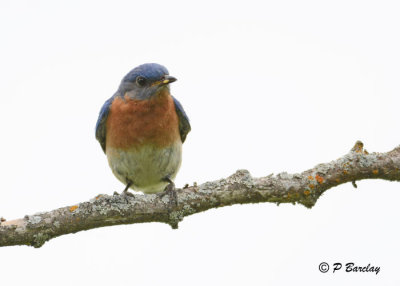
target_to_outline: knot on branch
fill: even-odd
[[[44,233],[39,233],[35,235],[33,235],[33,241],[31,242],[31,246],[33,246],[35,248],[39,248],[45,244],[45,242],[46,242],[51,239],[51,236],[48,235]]]
[[[251,188],[254,184],[253,179],[249,171],[245,169],[242,169],[238,170],[233,174],[226,179],[226,181],[230,184],[237,184],[244,185],[249,188]]]
[[[361,141],[358,140],[355,144],[351,150],[351,152],[359,153],[364,154],[369,154],[368,151],[363,149],[364,145]]]

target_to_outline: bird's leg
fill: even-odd
[[[132,184],[133,183],[129,181],[126,186],[124,190],[123,189],[123,193],[127,192],[129,188]]]
[[[134,195],[130,192],[128,190],[132,185],[133,184],[132,181],[128,181],[128,182],[125,188],[121,194],[121,195],[134,197]]]
[[[178,203],[177,198],[177,193],[175,189],[175,185],[173,181],[167,176],[163,180],[169,183],[166,187],[162,193],[160,193],[160,197],[162,197],[167,194],[169,195],[170,202],[169,200],[169,202],[171,207],[173,207],[177,206]]]

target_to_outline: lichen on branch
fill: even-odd
[[[358,140],[350,152],[336,160],[318,165],[301,173],[292,174],[284,173],[257,178],[253,178],[247,170],[239,170],[227,178],[177,189],[177,204],[172,204],[168,195],[136,195],[115,194],[111,196],[102,194],[89,201],[57,209],[52,211],[28,215],[23,218],[10,221],[0,220],[0,246],[25,245],[40,247],[48,240],[66,234],[112,225],[152,222],[161,222],[169,224],[173,228],[177,228],[179,223],[184,217],[213,208],[239,204],[269,202],[278,203],[298,203],[310,208],[314,206],[320,196],[327,190],[333,187],[351,181],[356,188],[356,181],[364,179],[381,179],[395,181],[400,181],[400,146],[387,153],[369,153],[363,148],[363,144]]]

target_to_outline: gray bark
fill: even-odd
[[[23,218],[10,221],[1,221],[0,226],[0,246],[25,245],[40,247],[48,240],[62,235],[95,228],[113,225],[152,222],[163,222],[169,224],[173,228],[177,228],[180,221],[186,216],[201,212],[209,209],[237,204],[268,202],[279,203],[298,203],[311,208],[325,191],[335,186],[351,181],[356,188],[355,181],[365,179],[381,179],[393,181],[400,181],[400,146],[387,153],[369,153],[363,149],[363,144],[358,140],[349,153],[336,160],[316,166],[301,173],[294,174],[282,173],[254,179],[247,170],[239,170],[230,177],[199,185],[187,186],[181,189],[177,189],[177,200],[175,205],[169,195],[117,195],[98,195],[92,200],[46,212],[28,215]]]

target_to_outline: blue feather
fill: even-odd
[[[163,66],[155,63],[146,63],[148,64],[143,64],[137,67],[132,70],[123,78],[122,82],[133,82],[135,81],[137,76],[142,76],[148,79],[153,80],[157,80],[161,78],[162,76],[167,75],[169,74],[168,70]]]
[[[182,143],[184,142],[188,133],[190,132],[191,128],[188,116],[186,114],[181,104],[176,98],[172,96],[175,106],[176,111],[179,119],[179,130]]]
[[[102,148],[105,153],[106,149],[106,123],[110,109],[112,103],[115,97],[116,96],[113,96],[107,100],[103,105],[100,111],[98,119],[96,125],[95,133],[96,135],[96,139],[99,141]]]

